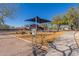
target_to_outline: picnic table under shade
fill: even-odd
[[[39,22],[39,24],[44,23],[50,22],[52,21],[41,18],[37,16],[36,17],[25,20],[26,21],[35,22],[33,23],[37,25]],[[36,26],[36,31],[38,28],[38,26]]]
[[[44,23],[49,22],[51,21],[47,20],[41,18],[37,16],[35,17],[24,21],[30,21],[35,23],[33,24],[37,24],[36,25],[39,23]],[[38,35],[32,35],[33,37],[32,43],[33,47],[33,52],[35,53],[34,56],[36,53],[36,47],[37,49],[36,45],[37,45],[35,38],[37,39],[39,39],[35,37]],[[36,31],[37,31],[38,27],[37,25],[36,27]],[[33,27],[32,29],[34,29]],[[36,34],[37,34],[38,33],[36,33]],[[42,35],[41,34],[41,36],[42,36]],[[45,35],[44,36],[45,38]],[[41,37],[40,36],[40,38],[41,38]],[[42,39],[43,39],[43,38],[42,37]],[[35,47],[35,48],[34,49],[34,47]]]
[[[30,24],[30,29],[31,27],[36,28],[37,26],[37,30],[44,30],[44,27],[40,26],[41,25],[32,24],[31,26]]]

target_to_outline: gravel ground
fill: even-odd
[[[78,56],[79,54],[79,49],[77,47],[76,43],[74,39],[74,31],[68,31],[70,32],[65,32],[64,35],[60,36],[55,42],[56,47],[60,50],[62,51],[66,50],[68,50],[68,51],[66,51],[66,55],[67,53],[68,55],[69,48],[68,46],[72,46],[70,47],[75,48],[72,53],[71,55],[74,56]],[[61,55],[63,54],[58,51],[50,47],[49,48],[48,52],[46,56],[63,56]],[[75,36],[78,36],[79,32],[78,34]],[[77,43],[78,43],[78,42],[77,41]]]

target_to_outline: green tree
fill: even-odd
[[[57,30],[59,31],[60,27],[62,23],[62,18],[59,16],[55,16],[57,17],[54,17],[52,22],[50,23],[52,24],[56,24],[58,28]]]
[[[45,23],[39,25],[41,26],[45,29],[44,30],[48,28],[48,25]]]
[[[79,7],[75,8],[71,8],[63,15],[59,16],[55,16],[52,21],[51,24],[56,24],[58,27],[58,31],[60,27],[62,25],[69,25],[70,26],[72,30],[77,29],[79,28]]]
[[[79,25],[78,26],[79,14],[76,10],[78,8],[74,9],[76,8],[70,8],[66,14],[67,19],[68,21],[68,25],[70,25],[72,30],[75,28],[76,29],[77,29]]]

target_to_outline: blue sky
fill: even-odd
[[[67,12],[70,7],[77,7],[78,5],[79,4],[69,3],[70,4],[66,3],[50,3],[52,4],[48,3],[24,3],[26,4],[22,3],[17,4],[19,5],[19,9],[15,14],[15,18],[11,19],[12,18],[7,18],[5,21],[5,23],[9,25],[19,27],[17,26],[22,26],[26,24],[30,24],[32,22],[24,22],[24,20],[37,16],[41,17],[42,18],[49,19],[47,20],[52,20],[53,17],[57,15],[64,14]]]

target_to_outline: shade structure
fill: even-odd
[[[36,24],[32,24],[31,26],[36,28],[36,27],[41,29],[45,29],[41,26]]]
[[[25,21],[29,21],[33,22],[42,23],[51,22],[51,21],[44,19],[41,18],[37,16],[36,17],[25,20]]]

